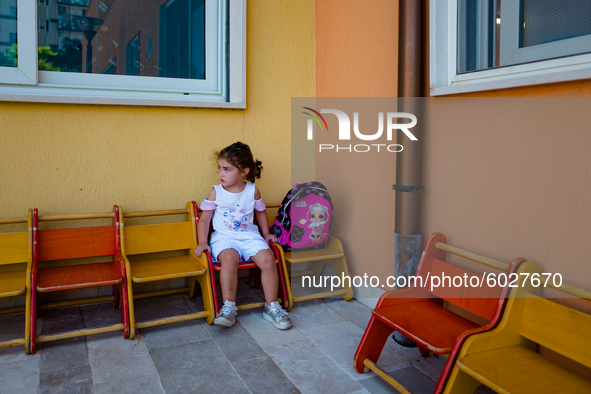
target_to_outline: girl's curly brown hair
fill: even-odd
[[[258,160],[254,160],[252,153],[249,146],[241,142],[236,142],[231,145],[221,150],[217,155],[218,160],[220,159],[224,159],[242,171],[248,167],[249,171],[245,178],[248,182],[254,183],[255,179],[259,179],[262,169],[262,162]]]

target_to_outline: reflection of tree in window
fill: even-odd
[[[160,7],[160,26],[159,53],[160,75],[162,77],[205,79],[205,5],[203,0],[170,0],[164,5]]]

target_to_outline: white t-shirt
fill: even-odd
[[[263,199],[255,200],[255,185],[247,182],[246,186],[242,192],[238,193],[233,193],[224,189],[222,185],[215,185],[216,197],[216,201],[210,201],[206,199],[201,203],[201,210],[211,210],[215,205],[215,210],[213,216],[213,225],[214,231],[211,236],[210,244],[216,242],[217,240],[230,238],[239,240],[262,239],[258,228],[254,223],[254,210],[262,211],[266,208]]]

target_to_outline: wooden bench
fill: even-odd
[[[121,228],[122,257],[125,263],[128,284],[127,285],[130,320],[130,339],[134,339],[137,329],[201,318],[205,318],[208,324],[212,324],[215,316],[208,264],[199,256],[195,256],[194,251],[197,245],[197,207],[195,202],[188,202],[185,209],[179,209],[156,211],[132,212],[125,213],[119,209]],[[200,286],[203,299],[204,311],[139,322],[135,322],[134,299],[150,296],[178,293],[177,289],[166,290],[141,294],[134,294],[133,283],[144,283],[177,278],[185,278],[186,287],[179,289],[191,297],[195,296],[197,282]],[[186,220],[178,222],[132,225],[124,225],[124,218],[174,215],[185,214]],[[157,253],[174,251],[184,252],[181,256],[159,257]],[[131,262],[129,256],[133,256]]]
[[[4,298],[22,296],[26,296],[25,321],[24,337],[0,342],[0,348],[24,345],[25,353],[30,354],[30,318],[29,320],[31,301],[31,279],[33,240],[32,232],[33,230],[33,210],[29,209],[27,218],[1,219],[0,224],[7,224],[26,223],[28,227],[28,231],[24,231],[0,233],[0,298]]]
[[[38,217],[37,208],[33,212],[33,263],[31,279],[32,286],[31,299],[31,352],[35,353],[37,343],[121,330],[125,339],[129,334],[129,323],[126,292],[126,277],[123,262],[120,255],[118,208],[115,205],[113,213],[83,214],[44,216]],[[37,303],[38,293],[42,293],[98,287],[113,286],[113,305],[121,309],[121,323],[102,327],[90,328],[38,336],[36,335]],[[109,218],[113,220],[113,225],[93,227],[39,230],[38,221],[74,220],[98,219]],[[111,261],[93,263],[76,261],[72,264],[64,264],[63,260],[86,259],[93,257],[102,257]],[[51,264],[56,261],[60,264]]]
[[[433,353],[445,355],[450,354],[439,381],[435,392],[441,392],[454,362],[457,352],[466,338],[476,333],[492,329],[498,322],[502,312],[508,288],[498,286],[488,287],[483,276],[445,261],[448,252],[505,271],[509,275],[517,270],[523,259],[517,259],[510,265],[450,246],[442,233],[434,233],[427,241],[416,275],[421,278],[426,286],[417,285],[384,293],[378,302],[355,355],[354,361],[356,369],[360,374],[372,370],[401,392],[410,394],[410,390],[383,370],[376,364],[386,341],[393,331],[398,331],[417,343],[421,354],[426,355]],[[443,274],[451,277],[458,276],[476,277],[485,286],[475,288],[462,286],[457,288],[449,285],[431,288],[429,278],[436,276],[441,278]]]
[[[591,316],[548,299],[540,298],[538,288],[531,287],[531,280],[527,280],[523,277],[519,287],[512,290],[511,296],[507,303],[506,310],[498,326],[493,330],[470,337],[464,343],[445,389],[445,393],[472,393],[482,383],[499,393],[591,393],[591,380],[551,360],[536,352],[537,347],[541,345],[569,359],[591,369]],[[527,260],[528,272],[541,273],[536,263]]]
[[[301,277],[307,275],[314,277],[320,277],[324,266],[327,265],[333,268],[335,276],[339,278],[350,277],[349,271],[343,246],[340,240],[330,235],[329,239],[325,248],[312,250],[293,250],[288,252],[284,252],[284,259],[289,264],[288,271],[292,280],[297,277]],[[314,299],[338,296],[342,297],[346,301],[350,301],[353,297],[353,290],[350,281],[343,281],[337,290],[313,293],[295,297],[293,297],[292,303]],[[295,265],[304,263],[308,264],[308,269],[297,271],[293,269]]]
[[[281,259],[285,262],[287,277],[286,284],[290,299],[288,311],[292,308],[295,303],[308,300],[338,296],[342,297],[344,300],[349,301],[353,298],[353,289],[350,282],[345,283],[341,283],[339,289],[331,291],[319,292],[295,296],[293,296],[291,282],[296,278],[300,278],[305,275],[319,278],[325,265],[331,266],[336,275],[340,278],[350,276],[344,249],[341,240],[329,235],[329,239],[325,248],[321,249],[307,250],[294,250],[286,252],[279,248]],[[274,223],[276,214],[268,214],[269,226]],[[267,208],[279,208],[282,203],[268,203]],[[296,266],[301,266],[305,264],[307,265],[306,269],[295,270]]]

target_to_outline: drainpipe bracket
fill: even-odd
[[[392,184],[392,189],[398,192],[413,192],[420,191],[424,189],[425,189],[425,185],[412,186],[406,185],[398,185],[394,184],[393,186]]]

